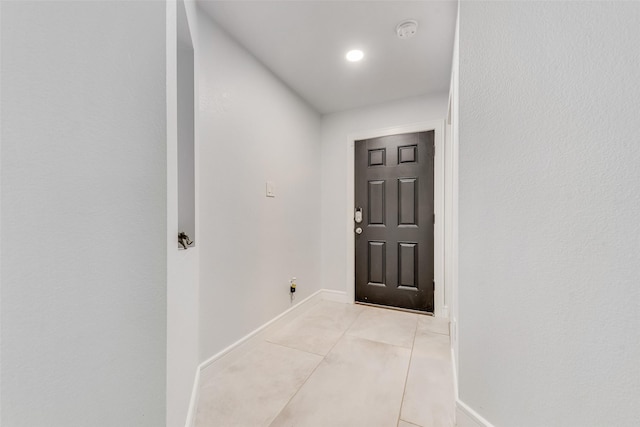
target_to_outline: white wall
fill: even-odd
[[[194,1],[172,1],[167,2],[167,186],[167,325],[167,402],[166,425],[170,427],[184,426],[187,414],[199,360],[198,275],[199,249],[197,245],[185,251],[178,251],[177,238],[179,230],[178,161],[178,120],[185,117],[178,113],[178,102],[185,102],[189,97],[178,97],[178,90],[189,90],[189,84],[179,80],[177,72],[178,60],[177,49],[179,43],[188,43],[189,37],[193,45],[196,62],[198,49],[197,40],[197,13]],[[199,220],[198,209],[198,165],[196,160],[194,189],[195,203],[191,208],[195,213],[187,209],[181,212],[195,218],[196,234],[189,234],[197,243],[199,239],[197,224]],[[198,118],[196,114],[194,148],[197,160],[198,140]],[[196,94],[198,82],[196,74],[195,78]],[[190,133],[182,131],[182,135]]]
[[[640,3],[633,2],[461,2],[460,21],[460,202],[459,363],[460,399],[496,426],[640,426],[640,341],[638,333],[640,329],[640,156],[638,108],[640,96]]]
[[[183,0],[177,2],[180,17],[178,27],[185,27],[182,32],[186,34],[183,41],[178,37],[177,61],[178,107],[177,112],[178,130],[178,216],[179,230],[186,233],[191,239],[195,239],[195,157],[194,136],[195,132],[194,119],[195,114],[194,65],[194,55],[193,44],[189,35],[189,28]]]
[[[447,300],[450,306],[450,340],[453,353],[455,390],[457,399],[457,378],[459,346],[458,331],[457,327],[459,314],[458,290],[459,276],[459,58],[459,2],[458,9],[452,59],[452,69],[449,98],[448,127],[449,134],[446,149],[446,157],[447,163],[445,167],[446,175],[445,180],[446,190],[445,211],[446,215],[445,222],[445,276],[447,288]]]
[[[321,137],[322,145],[321,161],[322,169],[322,284],[324,288],[347,292],[346,285],[347,261],[353,254],[347,254],[347,237],[345,233],[347,204],[347,151],[349,134],[441,119],[446,118],[447,94],[435,96],[425,96],[406,99],[364,108],[344,111],[323,116]]]
[[[2,337],[2,425],[7,427],[136,426],[157,427],[165,423],[166,279],[165,5],[161,2],[22,2],[2,2],[2,119],[2,287],[1,291]]]
[[[205,14],[199,14],[198,29],[200,40],[200,208],[201,219],[198,244],[201,258],[200,279],[200,352],[202,360],[208,358],[290,307],[288,280],[295,275],[298,279],[297,302],[320,289],[320,173],[319,116],[250,55],[229,38]],[[272,180],[276,187],[276,198],[265,198],[265,180]]]

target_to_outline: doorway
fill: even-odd
[[[435,150],[434,131],[419,132],[385,136],[355,141],[355,200],[354,221],[355,255],[355,301],[433,313],[434,309],[434,226],[435,222],[434,199],[434,160]]]
[[[387,136],[433,131],[435,147],[434,166],[434,201],[435,225],[432,224],[434,240],[433,247],[433,276],[435,280],[431,285],[434,292],[432,314],[437,317],[448,317],[448,309],[445,297],[444,259],[444,196],[445,192],[444,181],[445,170],[444,141],[445,130],[444,121],[434,120],[407,124],[389,128],[373,129],[355,132],[348,135],[346,148],[347,152],[347,180],[346,184],[347,198],[347,210],[345,214],[345,223],[346,251],[348,262],[345,276],[347,293],[344,299],[349,302],[357,302],[356,295],[356,265],[355,260],[356,246],[354,214],[356,208],[355,201],[355,151],[356,141],[372,139]]]

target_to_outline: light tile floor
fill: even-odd
[[[195,427],[267,427],[445,427],[454,426],[454,394],[447,321],[428,316],[380,308],[322,301],[291,322],[267,334],[265,339],[245,350],[231,362],[223,366],[207,368],[202,373]]]

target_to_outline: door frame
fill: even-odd
[[[435,152],[434,165],[434,206],[436,223],[434,229],[434,278],[435,282],[434,295],[434,317],[448,317],[445,301],[444,262],[444,198],[445,190],[444,181],[445,173],[444,142],[445,120],[434,120],[378,129],[373,129],[350,133],[347,137],[347,211],[345,217],[347,241],[346,251],[347,257],[346,285],[347,297],[348,302],[355,303],[355,250],[354,223],[353,219],[355,207],[355,141],[393,135],[429,131],[434,131]]]

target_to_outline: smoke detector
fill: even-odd
[[[417,32],[418,26],[418,22],[414,20],[406,20],[397,25],[396,30],[397,36],[401,39],[408,39],[414,36]]]

